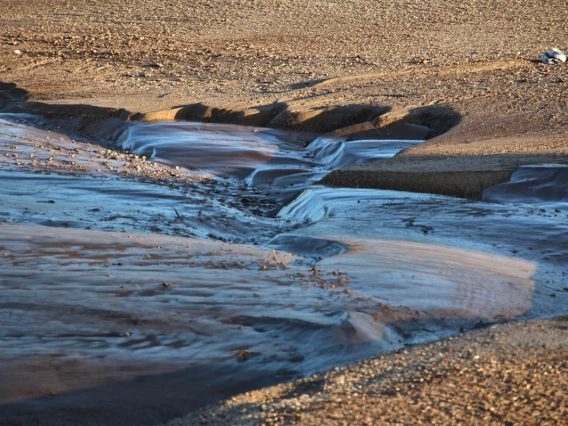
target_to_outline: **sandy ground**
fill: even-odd
[[[336,183],[424,191],[415,174],[434,173],[429,190],[452,195],[478,195],[480,188],[507,178],[494,170],[511,172],[517,165],[538,162],[566,162],[566,108],[567,66],[547,66],[538,62],[541,53],[553,47],[567,49],[568,24],[561,12],[565,9],[564,1],[480,1],[466,5],[459,1],[334,1],[241,0],[221,2],[97,2],[24,2],[3,1],[0,81],[17,84],[35,100],[81,103],[127,109],[130,113],[165,111],[161,114],[142,115],[138,118],[186,117],[203,120],[238,122],[323,132],[363,122],[374,129],[397,119],[432,125],[432,137],[452,126],[451,131],[387,162],[365,167],[375,172],[362,181],[359,174],[343,174]],[[444,186],[447,173],[484,171],[485,181]],[[458,180],[475,181],[481,173],[469,173]],[[181,111],[169,108],[196,104],[200,107]]]
[[[400,425],[423,424],[460,425],[565,425],[567,415],[566,394],[567,317],[547,321],[499,325],[463,336],[388,354],[327,373],[266,389],[236,396],[218,405],[201,410],[183,419],[170,422],[167,426],[184,426],[204,424],[259,424]]]
[[[76,115],[93,120],[111,115],[143,120],[179,118],[260,125],[326,133],[354,125],[343,132],[370,135],[398,121],[430,126],[430,140],[387,161],[331,175],[330,183],[476,196],[484,187],[507,179],[516,166],[538,162],[567,162],[568,65],[547,66],[537,61],[541,53],[553,47],[568,49],[565,1],[463,1],[277,0],[236,0],[220,2],[148,1],[0,1],[0,107],[32,109],[67,117]],[[566,416],[565,361],[567,344],[565,318],[559,320],[509,324],[429,345],[421,346],[291,384],[247,394],[189,418],[186,423],[204,421],[214,424],[271,422],[311,424],[389,423],[492,424],[561,424]],[[107,109],[67,106],[75,104],[98,106]],[[37,101],[65,106],[41,106]]]

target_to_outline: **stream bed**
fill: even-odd
[[[487,190],[479,201],[424,194],[320,186],[317,182],[331,170],[388,157],[421,141],[390,140],[350,141],[320,137],[296,134],[276,130],[196,123],[128,123],[111,119],[82,130],[79,139],[75,123],[47,122],[32,116],[0,115],[0,363],[0,423],[30,417],[47,424],[88,421],[92,424],[155,424],[233,394],[326,370],[383,352],[512,319],[568,314],[568,198],[565,188],[568,167],[550,165],[518,170],[510,181]],[[137,171],[150,170],[141,179]]]

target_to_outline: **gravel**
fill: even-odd
[[[456,337],[391,353],[297,381],[243,394],[170,422],[167,426],[185,426],[205,424],[222,425],[300,424],[305,425],[380,425],[440,424],[465,425],[479,424],[510,425],[563,425],[568,415],[568,380],[566,376],[568,348],[568,317],[551,320],[502,324]]]

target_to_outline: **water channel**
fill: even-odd
[[[30,408],[45,415],[71,403],[87,412],[103,405],[115,414],[128,403],[119,424],[140,424],[141,415],[157,423],[233,393],[329,369],[386,351],[509,320],[566,314],[568,310],[568,195],[566,189],[568,167],[555,165],[521,168],[508,182],[486,190],[483,200],[469,200],[426,194],[320,186],[317,181],[334,169],[388,157],[421,141],[393,140],[350,141],[264,129],[187,122],[147,123],[110,119],[80,131],[61,130],[62,123],[21,115],[0,115],[0,283],[1,299],[0,360],[5,366],[0,393],[5,415]],[[155,180],[127,174],[140,163],[156,169]],[[161,396],[150,399],[142,389],[155,388]],[[101,414],[100,423],[112,423]]]

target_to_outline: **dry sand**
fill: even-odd
[[[374,132],[399,120],[431,127],[430,140],[387,161],[337,173],[329,177],[330,183],[476,196],[485,187],[506,179],[518,165],[539,162],[568,162],[567,113],[568,65],[546,66],[536,59],[551,47],[568,48],[565,0],[449,1],[426,0],[384,1],[356,0],[236,0],[219,2],[149,1],[0,1],[0,108],[35,110],[58,116],[80,115],[85,122],[108,116],[146,120],[175,118],[260,125],[306,131],[328,132],[354,125],[343,133]],[[212,424],[237,424],[251,422],[364,424],[562,424],[566,421],[565,364],[567,341],[565,319],[527,323],[514,323],[397,353],[295,383],[244,395],[187,419],[189,425],[204,419]],[[105,108],[76,107],[76,103]]]
[[[387,162],[364,167],[374,173],[345,173],[329,178],[332,183],[445,193],[452,195],[478,195],[481,188],[503,180],[517,165],[538,162],[566,162],[566,108],[567,66],[547,66],[537,61],[541,53],[553,47],[568,48],[568,24],[562,13],[566,6],[562,0],[529,2],[516,0],[497,3],[489,0],[466,4],[460,1],[333,1],[239,0],[222,2],[72,2],[25,2],[3,1],[0,81],[17,84],[36,100],[123,108],[139,119],[183,118],[240,123],[323,132],[366,122],[366,129],[380,127],[398,119],[432,126],[432,137],[452,127],[450,131]],[[429,173],[425,184],[415,183]]]

